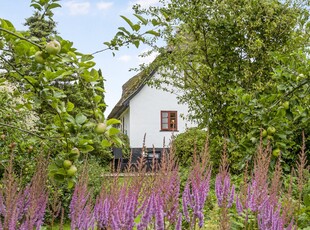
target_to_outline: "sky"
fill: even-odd
[[[54,19],[57,23],[57,30],[62,38],[73,42],[78,51],[87,54],[106,48],[103,43],[112,39],[117,32],[117,28],[123,26],[128,27],[126,23],[120,16],[120,14],[130,18],[133,13],[132,6],[139,3],[142,7],[152,6],[158,4],[158,0],[61,0],[59,3],[63,6],[54,10]],[[124,47],[115,52],[115,58],[110,50],[95,55],[96,69],[101,69],[105,80],[105,100],[107,107],[105,114],[107,116],[121,96],[122,90],[122,86],[126,81],[137,73],[129,69],[138,67],[141,63],[148,63],[154,59],[154,56],[142,58],[138,55],[146,51],[147,47],[140,46],[137,50],[133,45],[129,48]],[[26,18],[31,16],[34,10],[30,5],[32,0],[0,0],[0,17],[8,20],[12,22],[16,28],[21,30],[26,28],[23,25]]]

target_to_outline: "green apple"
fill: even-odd
[[[72,165],[72,162],[69,160],[64,160],[63,165],[65,169],[69,169]]]
[[[272,127],[268,127],[267,132],[269,135],[273,135],[276,131],[276,129],[275,128],[271,126]]]
[[[77,170],[76,166],[72,165],[71,166],[67,171],[67,175],[70,176],[74,176],[76,174]]]
[[[297,83],[298,82],[304,79],[305,78],[304,74],[299,74],[296,79]]]
[[[289,104],[290,106],[289,101],[285,101],[283,104],[284,109],[287,110],[289,109]]]
[[[105,123],[98,123],[95,129],[95,131],[97,134],[101,134],[105,133],[107,126]]]
[[[43,52],[41,51],[37,51],[35,54],[35,61],[38,63],[43,64],[45,61],[43,54]]]
[[[47,43],[45,48],[46,52],[50,54],[55,55],[59,53],[61,49],[61,47],[60,43],[56,40],[53,40]]]
[[[28,152],[32,152],[34,148],[31,144],[28,148]]]
[[[70,160],[75,160],[79,158],[80,154],[80,152],[78,148],[74,147],[74,149],[73,147],[69,155]]]
[[[264,129],[262,132],[262,137],[266,137],[267,135],[267,131]]]
[[[272,151],[273,156],[278,157],[280,155],[281,151],[279,148],[277,148]]]

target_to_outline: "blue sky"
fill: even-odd
[[[122,15],[129,17],[133,14],[131,7],[137,3],[145,7],[158,4],[158,0],[67,0],[63,0],[59,2],[63,7],[54,10],[55,15],[54,20],[58,22],[57,29],[61,37],[74,42],[74,46],[82,53],[91,53],[104,48],[103,42],[111,40],[116,32],[118,27],[123,26],[127,26],[125,22],[119,17]],[[122,85],[137,72],[129,72],[130,68],[138,67],[142,63],[151,61],[154,57],[148,57],[143,59],[138,56],[142,52],[146,51],[147,47],[141,47],[137,49],[133,46],[128,49],[124,47],[117,51],[114,58],[111,51],[107,51],[95,55],[96,68],[100,68],[106,80],[105,85],[106,92],[105,95],[105,100],[108,106],[105,114],[107,115],[120,98]],[[0,0],[0,17],[11,21],[17,29],[23,29],[24,19],[32,15],[34,10],[30,6],[31,0]]]

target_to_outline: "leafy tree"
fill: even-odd
[[[17,145],[16,152],[22,154],[21,147],[28,142],[24,139],[32,138],[37,152],[43,152],[53,160],[49,168],[50,176],[59,181],[67,183],[70,188],[74,185],[76,169],[74,164],[78,165],[78,160],[96,152],[97,156],[102,156],[107,162],[111,156],[106,149],[113,144],[121,144],[117,129],[112,126],[119,123],[117,119],[105,120],[103,113],[105,109],[103,78],[100,71],[94,69],[93,56],[80,53],[73,47],[73,43],[55,35],[51,9],[60,6],[57,0],[32,0],[32,6],[38,10],[33,17],[41,17],[43,24],[53,23],[50,27],[43,27],[45,32],[38,35],[37,31],[40,27],[33,18],[25,23],[31,27],[29,31],[21,32],[16,30],[12,23],[4,19],[0,19],[0,67],[1,71],[0,82],[5,82],[6,86],[11,84],[15,89],[11,98],[21,98],[22,102],[14,103],[3,102],[5,110],[0,113],[1,118],[0,131],[8,140]],[[18,122],[17,111],[24,111],[33,115],[36,119],[30,131],[27,125],[30,120],[25,117]],[[104,132],[96,133],[95,128],[98,123],[104,123],[106,127]],[[0,144],[5,154],[10,149],[3,147],[9,143]],[[1,95],[8,96],[5,91]]]
[[[301,142],[301,131],[305,130],[306,136],[310,136],[309,123],[310,95],[309,90],[310,86],[308,49],[309,45],[309,22],[308,1],[290,0],[286,1],[268,0],[225,0],[221,1],[199,0],[195,1],[185,0],[177,0],[166,1],[162,0],[160,6],[142,10],[139,6],[134,7],[137,23],[125,18],[132,31],[121,28],[109,45],[119,47],[125,38],[135,38],[135,45],[141,42],[149,44],[152,52],[159,52],[159,57],[148,67],[152,69],[157,68],[162,74],[162,78],[152,83],[156,86],[161,87],[163,83],[172,85],[172,89],[178,92],[181,88],[182,93],[179,97],[180,103],[188,103],[191,114],[190,118],[199,122],[201,127],[206,127],[210,133],[211,147],[215,150],[219,150],[219,144],[223,138],[227,138],[228,150],[231,156],[232,165],[233,169],[240,169],[245,165],[245,161],[251,159],[262,131],[264,144],[271,143],[276,158],[280,150],[287,164],[285,169],[289,170],[289,163],[294,161]],[[164,40],[165,46],[160,46],[160,40]],[[150,28],[146,26],[152,26],[153,30],[141,31]],[[149,37],[150,33],[156,37]],[[213,158],[218,158],[216,153]]]
[[[56,23],[53,19],[53,15],[52,9],[59,7],[62,7],[56,2],[59,2],[59,0],[33,0],[31,6],[36,9],[36,10],[32,16],[26,19],[26,21],[24,25],[29,27],[29,37],[34,37],[40,39],[49,37],[51,35],[55,35],[57,34],[56,27]]]

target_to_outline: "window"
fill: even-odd
[[[164,131],[177,131],[177,111],[161,111],[161,130]]]

